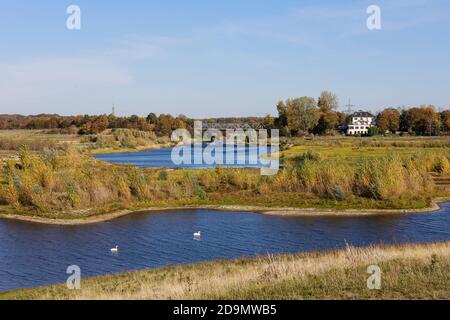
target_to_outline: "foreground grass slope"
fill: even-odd
[[[362,248],[348,247],[344,250],[321,253],[310,253],[286,256],[271,256],[230,261],[209,262],[196,265],[168,267],[154,270],[147,270],[87,279],[82,281],[82,289],[78,291],[70,291],[63,285],[0,293],[0,299],[450,299],[450,242],[423,245],[385,246]],[[368,290],[367,285],[367,267],[376,264],[382,269],[382,290]]]

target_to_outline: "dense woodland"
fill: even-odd
[[[282,136],[295,136],[311,134],[325,135],[336,134],[349,123],[349,114],[338,112],[339,102],[336,95],[325,90],[317,100],[311,97],[303,97],[279,101],[277,105],[278,117],[268,115],[262,118],[254,117],[245,117],[210,119],[202,119],[208,125],[233,123],[237,126],[249,126],[254,128],[279,129]],[[159,136],[169,136],[173,130],[181,128],[192,130],[194,120],[182,115],[176,117],[166,114],[157,115],[151,112],[146,118],[135,115],[128,117],[119,117],[112,115],[104,115],[94,116],[90,115],[66,116],[44,114],[27,116],[19,115],[0,115],[0,129],[52,129],[56,132],[86,135],[97,134],[107,129],[122,128],[153,132]],[[377,126],[370,131],[370,135],[401,132],[416,135],[445,135],[450,133],[450,110],[448,109],[440,112],[430,105],[408,108],[386,108],[375,117]]]

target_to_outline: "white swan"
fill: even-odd
[[[194,232],[194,237],[201,237],[201,232],[200,231],[195,233]]]
[[[112,254],[113,253],[117,253],[118,251],[118,246],[116,246],[116,247],[111,249]]]

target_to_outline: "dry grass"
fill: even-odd
[[[97,153],[107,152],[107,150],[116,150],[120,151],[125,150],[135,150],[145,148],[150,148],[158,145],[159,140],[153,132],[148,132],[131,129],[108,129],[100,134],[83,137],[82,141],[89,144],[89,149],[93,149]]]
[[[446,172],[447,155],[443,153],[422,153],[411,157],[391,154],[379,159],[364,159],[352,164],[316,157],[310,154],[303,155],[272,177],[261,176],[257,170],[237,169],[187,170],[166,171],[114,165],[95,160],[72,147],[65,151],[46,150],[38,154],[30,152],[28,148],[21,148],[18,161],[7,161],[0,176],[0,205],[8,206],[17,213],[58,218],[64,218],[66,214],[91,209],[90,215],[128,209],[192,205],[253,205],[290,207],[347,208],[408,209],[423,208],[429,205],[434,195],[433,183],[428,173],[432,170]],[[83,218],[74,213],[72,218]]]
[[[87,279],[83,281],[81,291],[69,291],[62,285],[0,294],[0,298],[7,299],[170,299],[406,299],[450,299],[450,242],[424,245],[386,246],[363,248],[348,247],[344,250],[325,253],[310,253],[286,256],[274,256],[204,263],[196,265],[171,267]],[[367,267],[374,264],[382,268],[382,290],[367,290]]]

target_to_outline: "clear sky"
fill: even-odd
[[[274,112],[277,100],[306,95],[317,98],[322,90],[330,90],[338,95],[343,106],[350,97],[357,108],[375,111],[385,107],[433,104],[441,108],[450,107],[450,2],[446,0],[378,0],[362,1],[332,0],[288,1],[266,0],[179,1],[47,0],[0,0],[0,113],[36,114],[41,113],[78,114],[109,114],[114,103],[119,115],[158,113],[184,114],[193,117],[263,115]],[[67,6],[75,4],[81,8],[81,30],[71,32],[66,28]],[[373,3],[381,8],[382,30],[367,30],[367,7]]]

